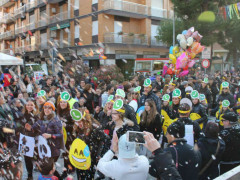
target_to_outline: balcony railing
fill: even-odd
[[[14,35],[14,31],[9,31],[5,32],[1,34],[0,35],[0,39],[8,39],[12,37],[13,39]]]
[[[45,42],[41,42],[39,46],[39,49],[42,50],[48,49],[48,42],[46,40]]]
[[[155,38],[152,38],[151,41],[151,46],[165,46],[165,44],[163,42],[159,41]]]
[[[26,25],[25,27],[26,31],[27,31],[31,30],[36,29],[36,23],[34,22],[31,23]]]
[[[168,18],[168,11],[165,9],[155,8],[151,8],[151,16],[163,18]]]
[[[25,5],[23,6],[22,6],[18,8],[14,11],[14,15],[15,17],[19,15],[20,15],[25,12],[26,8],[26,5]]]
[[[7,24],[6,23],[14,22],[15,20],[15,18],[14,18],[12,13],[8,13],[3,15],[0,17],[0,21],[1,25],[3,23]]]
[[[46,0],[37,0],[37,5],[44,4],[46,3]]]
[[[28,45],[24,47],[24,49],[26,52],[37,51],[39,50],[37,45],[35,44],[33,45]]]
[[[134,3],[126,1],[114,0],[106,0],[104,3],[103,9],[105,10],[114,9],[112,10],[124,11],[128,12],[133,13],[144,15],[148,15],[148,9],[146,5],[142,5],[137,3]]]
[[[42,19],[37,22],[37,27],[40,28],[38,27],[43,27],[48,25],[48,19],[46,18],[44,19]]]
[[[13,0],[1,0],[0,3],[0,8],[2,6],[6,7],[10,6],[16,2]]]
[[[25,26],[21,26],[23,27],[18,27],[15,29],[15,33],[16,35],[22,33],[24,33],[26,30]]]
[[[26,10],[28,10],[37,6],[37,0],[33,1],[32,1],[26,4]]]
[[[61,21],[66,20],[70,18],[70,16],[68,12],[69,11],[65,11],[65,12],[60,13],[53,16],[50,16],[49,19],[49,23],[55,23]]]
[[[113,33],[106,33],[104,36],[104,42],[107,43],[111,43],[128,44],[143,45],[147,45],[148,43],[148,36],[144,34],[129,34],[123,33],[125,34]]]

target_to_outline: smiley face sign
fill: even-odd
[[[181,90],[177,88],[177,89],[174,90],[172,94],[173,97],[180,97],[181,95]]]
[[[76,109],[72,109],[70,112],[70,114],[73,120],[78,121],[80,121],[82,118],[83,117],[81,112],[80,111]]]
[[[134,91],[135,92],[139,92],[141,90],[141,86],[139,86],[135,88]]]
[[[226,88],[229,87],[229,83],[227,82],[223,82],[222,84],[222,88]]]
[[[165,94],[162,98],[163,101],[169,101],[170,100],[170,96],[167,94]]]
[[[70,94],[69,93],[65,91],[66,92],[62,92],[61,95],[61,99],[64,101],[68,101],[70,98]]]
[[[91,164],[91,160],[90,151],[88,146],[85,142],[78,138],[74,140],[71,146],[69,153],[69,159],[71,163],[75,168],[83,170],[88,170],[90,168]]]
[[[37,97],[41,97],[46,95],[46,92],[44,90],[40,90],[37,94]]]
[[[113,105],[113,109],[116,110],[118,110],[122,108],[123,106],[123,101],[120,99],[119,99],[115,101]]]

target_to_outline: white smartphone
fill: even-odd
[[[145,144],[144,134],[143,132],[131,131],[127,131],[126,137],[127,135],[127,141],[130,142],[134,142],[138,144]]]

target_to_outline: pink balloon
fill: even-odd
[[[185,67],[187,65],[188,61],[188,57],[185,52],[181,54],[182,55],[178,57],[176,63],[176,69],[180,69]]]
[[[189,70],[184,70],[186,71],[182,71],[178,76],[180,77],[185,76],[189,73]]]
[[[198,31],[195,31],[192,35],[192,36],[197,42],[201,42],[199,41],[201,40],[203,36],[198,33]]]
[[[189,68],[194,67],[192,66],[196,63],[195,60],[191,60],[188,64],[188,65]]]
[[[165,64],[163,67],[163,74],[161,75],[165,76],[167,72],[168,68],[167,64],[166,66]]]

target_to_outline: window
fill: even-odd
[[[98,35],[98,21],[93,21],[92,24],[92,36]]]
[[[92,4],[94,4],[98,3],[98,0],[92,0]]]
[[[75,37],[74,35],[75,39],[80,37],[79,30],[80,32],[79,27],[79,25],[75,25]]]

